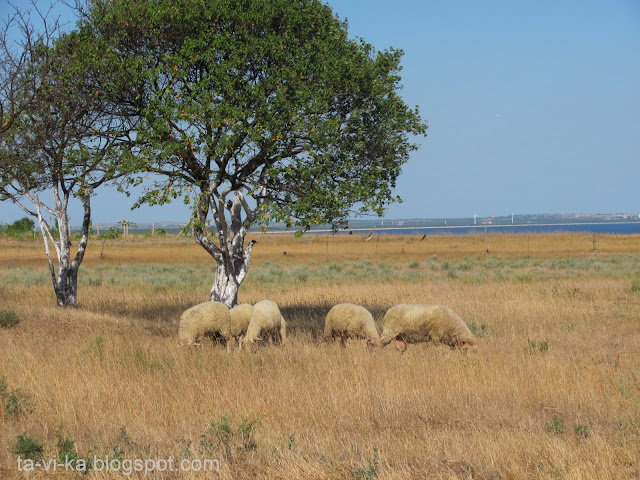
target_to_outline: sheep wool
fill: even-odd
[[[461,346],[467,346],[472,347],[476,345],[475,338],[462,318],[450,308],[442,305],[419,305],[401,304],[391,308],[385,313],[383,331],[380,338],[383,347],[395,340],[402,343],[397,349],[402,352],[408,343],[431,342],[438,344],[446,344],[452,347]]]
[[[262,300],[254,305],[247,330],[246,334],[240,341],[240,348],[251,345],[257,341],[269,338],[278,343],[284,343],[286,340],[286,324],[277,304],[270,300]]]
[[[178,333],[179,340],[181,344],[198,345],[202,337],[206,336],[215,337],[222,337],[228,345],[230,338],[230,328],[231,318],[229,310],[227,306],[219,302],[204,302],[188,309],[181,315]]]
[[[350,303],[345,303],[336,305],[329,311],[325,319],[324,336],[325,340],[340,338],[343,344],[347,338],[358,338],[365,339],[369,345],[376,346],[380,346],[380,337],[375,325],[374,319],[369,311],[364,307]]]
[[[239,342],[240,337],[246,333],[253,310],[253,306],[247,303],[243,303],[236,306],[230,310],[231,321],[230,332],[230,336]]]

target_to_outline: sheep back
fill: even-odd
[[[246,335],[240,340],[240,348],[244,345],[251,344],[265,336],[273,339],[277,341],[285,341],[282,337],[282,321],[283,319],[277,304],[270,300],[262,300],[254,305]],[[285,328],[285,336],[286,334],[286,326]]]
[[[238,339],[246,333],[251,317],[253,310],[253,306],[247,303],[243,303],[236,306],[230,310],[231,321],[230,336],[236,339]]]
[[[325,320],[324,337],[327,340],[339,337],[343,340],[347,338],[361,338],[366,339],[369,344],[376,346],[380,346],[380,338],[373,318],[370,312],[364,307],[350,303],[344,303],[333,306],[328,313]]]
[[[442,305],[419,305],[401,304],[390,308],[385,315],[383,331],[381,335],[381,342],[383,346],[395,339],[401,340],[407,343],[432,342],[436,344],[444,343],[453,347],[460,345],[474,346],[476,342],[474,336],[459,315],[450,308]]]
[[[223,337],[227,343],[230,338],[230,325],[231,319],[229,310],[227,306],[219,302],[206,302],[193,306],[181,314],[178,335],[180,343],[187,344],[199,344],[200,340],[203,336],[209,336],[213,337],[218,336]]]

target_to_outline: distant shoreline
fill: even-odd
[[[578,233],[627,234],[640,233],[640,222],[567,222],[561,223],[517,224],[450,225],[428,226],[403,226],[364,228],[353,228],[335,232],[339,234],[360,233],[383,233],[387,232],[396,234],[402,231],[406,234],[414,234],[427,233],[431,231],[460,231],[465,230],[467,234],[474,231],[495,230],[523,230],[527,233],[541,233],[557,231],[561,232]],[[305,231],[305,234],[330,234],[334,232],[329,229]],[[267,232],[273,234],[294,234],[296,230],[276,230]],[[618,232],[626,229],[631,230],[627,232]],[[582,231],[580,227],[590,227]]]

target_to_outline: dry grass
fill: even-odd
[[[22,321],[13,328],[0,328],[0,377],[6,377],[7,392],[22,392],[24,412],[0,412],[0,478],[44,478],[73,476],[65,471],[21,473],[11,449],[22,432],[44,441],[46,458],[58,453],[56,429],[74,441],[77,454],[130,458],[216,458],[221,468],[212,478],[325,479],[369,478],[384,479],[613,479],[640,478],[640,237],[598,235],[598,252],[593,253],[591,235],[489,236],[491,254],[487,255],[485,237],[376,237],[365,244],[360,236],[259,236],[249,277],[241,290],[240,301],[254,302],[267,297],[279,302],[292,332],[287,346],[229,353],[210,343],[197,350],[177,346],[177,319],[182,310],[205,299],[212,280],[211,260],[187,239],[124,239],[91,244],[81,276],[80,309],[57,309],[39,243],[0,243],[0,310],[14,310]],[[328,308],[345,300],[367,306],[379,321],[387,308],[399,302],[443,303],[455,309],[479,334],[479,349],[469,354],[443,347],[412,344],[403,356],[391,348],[371,352],[359,341],[342,348],[316,339]],[[165,472],[159,478],[197,478],[195,473]],[[111,478],[122,474],[93,471],[85,478]]]

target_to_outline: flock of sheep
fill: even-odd
[[[450,308],[440,305],[400,304],[390,308],[384,316],[382,334],[378,333],[373,317],[366,308],[350,303],[344,303],[333,306],[325,318],[324,338],[328,340],[340,338],[343,344],[348,338],[365,339],[370,346],[383,347],[395,340],[397,350],[403,353],[409,343],[429,342],[448,345],[452,347],[474,347],[476,343],[474,336],[462,319]],[[277,304],[270,300],[263,300],[253,305],[241,304],[231,309],[219,302],[205,302],[190,308],[181,315],[178,336],[181,344],[198,345],[203,336],[224,340],[229,351],[232,343],[237,343],[240,349],[249,347],[256,342],[268,340],[282,344],[286,341],[286,324]]]

